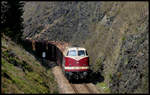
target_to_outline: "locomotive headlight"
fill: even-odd
[[[87,72],[83,72],[83,75],[86,76],[87,74]]]

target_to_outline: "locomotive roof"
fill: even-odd
[[[81,47],[68,47],[68,50],[76,50],[74,49],[83,50],[87,50],[85,48]]]
[[[67,54],[68,50],[78,50],[76,49],[81,50],[87,50],[85,48],[81,47],[66,47],[65,51],[63,53],[65,56]]]

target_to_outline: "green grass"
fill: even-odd
[[[102,93],[110,93],[110,90],[106,83],[102,82],[101,83],[97,83],[96,85],[101,92]]]
[[[36,60],[33,56],[27,53],[26,52],[25,50],[10,40],[6,41],[5,38],[6,37],[2,38],[2,65],[2,70],[1,74],[2,82],[2,93],[17,93],[15,94],[22,93],[28,94],[49,93],[59,93],[58,91],[57,82],[56,82],[52,73],[50,69],[46,71],[46,70],[41,64],[40,66],[40,62]],[[15,56],[10,55],[9,52],[13,52]]]
[[[126,39],[126,37],[124,35],[122,38],[122,41],[125,41]]]

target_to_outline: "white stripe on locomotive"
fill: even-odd
[[[88,69],[89,67],[88,66],[84,67],[86,66],[82,67],[67,67],[69,66],[66,67],[64,68],[69,70],[72,69]]]

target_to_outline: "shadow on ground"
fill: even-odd
[[[57,66],[59,65],[55,62],[57,61],[52,61],[40,58],[37,57],[36,59],[40,62],[40,64],[46,68],[47,70],[52,68],[56,66]]]
[[[40,64],[46,68],[47,70],[52,68],[56,66],[57,66],[59,65],[55,62],[57,61],[51,60],[49,60],[43,59],[36,55],[36,53],[29,49],[24,47],[25,50],[29,53],[37,59],[35,60],[38,60]]]
[[[63,54],[61,50],[55,45],[45,40],[36,40],[26,39],[21,41],[23,42],[21,43],[24,49],[38,60],[42,66],[44,66],[47,70],[52,68],[59,65],[58,64],[62,65],[61,64],[63,59]],[[43,59],[42,55],[44,56],[45,53],[45,57]]]

